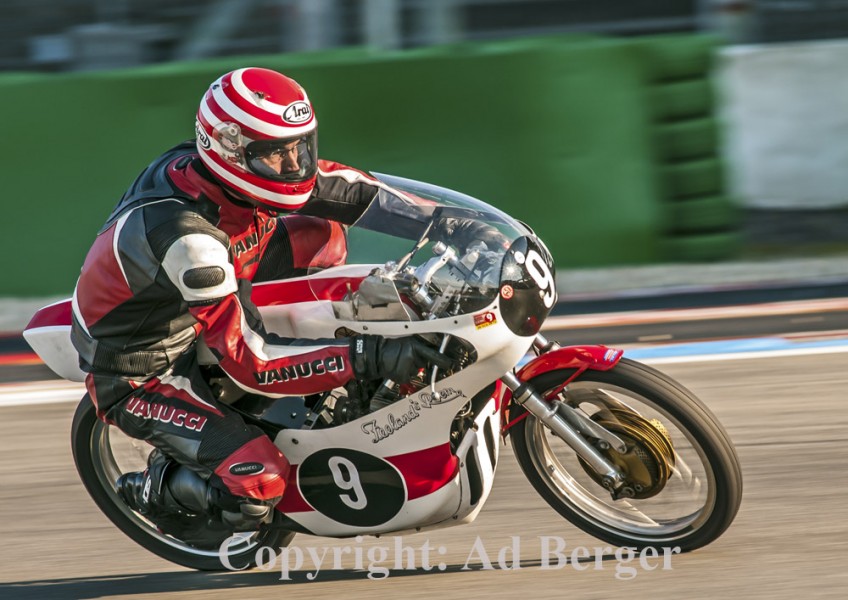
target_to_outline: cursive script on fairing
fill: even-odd
[[[446,388],[436,395],[429,392],[419,393],[417,398],[409,398],[407,410],[401,413],[390,413],[383,424],[378,424],[376,419],[363,423],[361,428],[364,433],[372,437],[372,443],[378,443],[392,435],[420,416],[422,410],[431,408],[436,405],[446,403],[460,397],[465,398],[465,394],[460,390],[452,388]]]

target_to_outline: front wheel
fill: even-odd
[[[278,549],[289,544],[295,533],[269,527],[263,531],[239,533],[236,537],[220,522],[212,522],[204,517],[188,517],[172,524],[171,533],[164,533],[157,525],[130,509],[117,494],[115,483],[122,473],[144,470],[152,445],[128,437],[117,428],[99,420],[90,398],[86,395],[77,407],[72,423],[72,448],[75,463],[83,484],[102,512],[122,531],[141,546],[167,560],[193,569],[204,570],[244,569],[256,566],[256,551],[263,546]],[[223,564],[218,551],[225,540],[230,540],[225,548],[227,565]]]
[[[637,548],[671,546],[688,552],[713,542],[731,525],[741,503],[742,479],[738,458],[729,437],[710,411],[690,392],[659,371],[624,358],[609,371],[585,371],[560,392],[556,391],[574,370],[557,370],[538,376],[530,382],[537,393],[552,402],[562,402],[578,410],[625,442],[628,450],[620,453],[597,439],[588,438],[626,477],[631,497],[615,499],[601,484],[601,478],[567,445],[530,414],[511,428],[515,455],[521,469],[537,491],[557,512],[586,532],[612,544]],[[525,412],[524,407],[514,406],[509,415],[511,421]]]

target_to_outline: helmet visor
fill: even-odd
[[[268,140],[251,141],[245,148],[245,157],[248,168],[255,174],[268,180],[295,183],[304,181],[314,176],[317,171],[317,133],[313,131],[301,136]]]

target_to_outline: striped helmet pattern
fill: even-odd
[[[306,203],[314,187],[316,177],[314,173],[300,181],[274,181],[250,170],[245,163],[243,148],[248,141],[290,139],[316,132],[317,122],[311,104],[303,88],[295,81],[277,72],[261,68],[249,67],[226,73],[213,83],[202,98],[196,120],[196,146],[201,159],[214,177],[241,196],[276,210],[296,210]]]

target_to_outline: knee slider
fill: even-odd
[[[288,461],[267,437],[263,436],[250,441],[232,454],[214,471],[232,495],[275,504],[283,495],[290,468]]]

